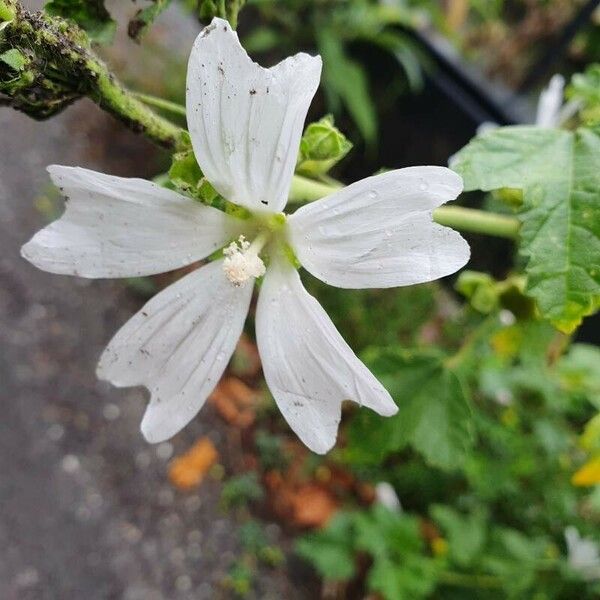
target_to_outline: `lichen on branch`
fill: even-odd
[[[86,33],[71,22],[39,12],[27,11],[18,0],[0,0],[0,105],[11,106],[36,119],[44,119],[54,115],[79,98],[89,97],[104,110],[110,113],[134,131],[141,133],[162,146],[171,149],[184,149],[189,142],[185,131],[159,115],[139,100],[117,80],[104,63],[93,51]]]

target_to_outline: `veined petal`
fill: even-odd
[[[275,262],[268,269],[261,288],[256,313],[256,336],[266,381],[280,410],[292,429],[312,451],[325,454],[334,444],[341,415],[342,400],[352,400],[385,416],[393,415],[398,409],[389,394],[347,345],[321,306],[304,288],[296,270],[285,264]]]
[[[205,206],[172,191],[145,180],[116,177],[77,167],[49,166],[48,170],[53,181],[65,195],[67,200],[65,213],[59,219],[37,233],[21,250],[23,257],[40,269],[53,273],[75,275],[92,278],[130,277],[159,273],[175,269],[206,257],[236,235],[239,227],[235,219],[213,208]]]
[[[255,210],[280,211],[285,206],[298,151],[303,124],[311,101],[318,86],[321,72],[321,58],[301,53],[287,59],[269,69],[263,68],[251,60],[239,42],[237,35],[226,21],[216,18],[197,37],[189,60],[187,79],[187,119],[195,154],[202,171],[214,187],[228,200]]]
[[[118,331],[105,350],[100,359],[97,371],[98,377],[109,381],[118,386],[144,385],[151,391],[151,399],[142,422],[142,432],[149,442],[158,442],[168,439],[184,427],[198,412],[222,375],[239,339],[248,310],[253,288],[251,282],[236,288],[226,279],[220,259],[192,272],[154,297]]]
[[[444,167],[426,166],[400,169],[361,180],[325,198],[302,207],[288,219],[291,242],[299,260],[308,271],[326,283],[345,288],[384,288],[408,285],[431,281],[455,272],[467,263],[470,253],[468,244],[455,230],[433,223],[432,214],[434,208],[457,197],[462,190],[462,180],[457,174]]]

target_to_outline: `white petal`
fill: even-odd
[[[66,209],[62,217],[40,231],[21,249],[22,256],[39,268],[48,272],[93,278],[141,276],[169,271],[206,257],[236,235],[239,227],[235,219],[213,208],[205,206],[181,195],[145,180],[116,177],[77,167],[49,166],[48,170],[53,181],[67,197]]]
[[[297,271],[289,266],[275,263],[269,267],[261,288],[256,313],[256,335],[265,378],[271,392],[284,417],[303,443],[316,453],[325,453],[334,445],[341,414],[342,400],[353,400],[385,416],[389,416],[397,412],[397,407],[387,392],[345,342],[321,306],[303,287]]]
[[[547,87],[540,93],[538,104],[535,124],[540,127],[549,128],[558,127],[560,118],[560,113],[563,102],[565,79],[560,75],[556,73],[551,79]]]
[[[467,263],[470,254],[468,244],[457,232],[432,222],[432,211],[441,204],[455,198],[462,190],[462,180],[458,175],[444,167],[427,166],[406,168],[363,179],[325,198],[302,207],[288,219],[290,240],[302,265],[316,277],[332,285],[347,288],[381,288],[401,286],[431,281],[455,272]]]
[[[154,297],[122,327],[109,344],[100,359],[97,371],[98,377],[119,386],[145,385],[150,391],[152,396],[142,422],[142,432],[149,442],[160,442],[176,434],[196,415],[218,382],[225,369],[241,333],[252,294],[252,282],[236,288],[227,280],[222,269],[222,261],[215,261],[189,274]]]
[[[252,61],[240,44],[237,35],[224,20],[216,18],[197,37],[189,60],[187,79],[187,118],[195,154],[202,170],[209,181],[226,199],[253,209],[279,211],[285,206],[291,180],[297,157],[302,129],[308,108],[319,83],[322,59],[301,53],[287,59],[270,69],[265,69]]]

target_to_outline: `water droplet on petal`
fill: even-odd
[[[374,190],[370,190],[368,193],[368,197],[373,200],[377,198],[379,193]]]
[[[419,185],[419,189],[422,191],[426,191],[428,188],[428,184],[425,182],[421,182]]]
[[[391,237],[392,235],[392,231],[390,230],[385,230],[385,233],[386,237]]]

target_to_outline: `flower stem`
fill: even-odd
[[[138,92],[133,92],[134,96],[145,104],[177,115],[185,117],[186,115],[186,110],[184,106],[174,102],[154,96]]]
[[[519,220],[513,217],[474,209],[452,206],[443,206],[435,210],[433,214],[434,221],[442,225],[448,226],[458,230],[484,234],[504,238],[517,239],[520,226]],[[309,179],[295,174],[293,179],[290,194],[290,203],[296,203],[313,201],[338,191],[340,187]]]
[[[447,226],[457,230],[483,234],[510,239],[517,239],[521,223],[514,217],[473,209],[455,206],[444,206],[436,209],[433,214],[434,221],[441,225]]]

